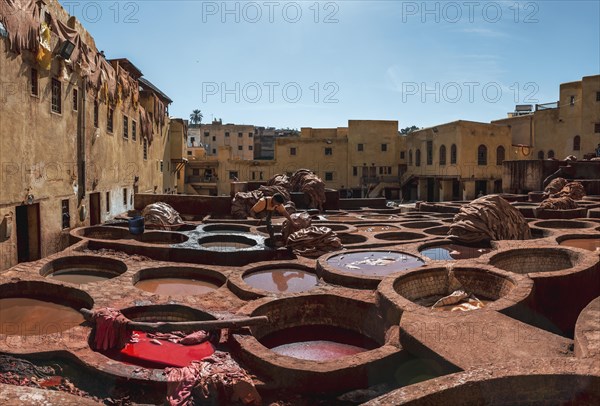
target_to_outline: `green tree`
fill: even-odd
[[[417,130],[419,130],[419,127],[412,125],[412,126],[401,129],[400,132],[401,134],[405,134],[405,135]]]
[[[199,109],[195,109],[190,115],[190,120],[193,125],[200,125],[203,117],[203,115]]]

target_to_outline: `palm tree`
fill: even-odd
[[[191,121],[193,125],[200,125],[203,117],[203,115],[199,109],[195,109],[190,115],[190,121]]]

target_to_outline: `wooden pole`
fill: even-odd
[[[236,328],[263,324],[269,321],[267,316],[256,316],[254,317],[247,317],[223,320],[185,321],[187,322],[138,322],[130,320],[127,325],[128,329],[133,330],[147,332],[159,332],[184,331],[182,332],[201,330],[213,330],[227,328]],[[83,307],[80,312],[86,320],[91,321],[93,312]]]

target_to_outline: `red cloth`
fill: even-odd
[[[93,342],[94,349],[99,350],[106,350],[115,348],[119,349],[124,347],[129,341],[132,333],[126,328],[129,321],[119,310],[112,308],[102,308],[94,311],[92,318],[95,322],[95,334]]]

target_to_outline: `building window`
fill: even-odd
[[[61,203],[62,208],[61,211],[62,225],[62,229],[66,229],[70,228],[70,222],[69,205],[69,201],[70,200],[66,199],[62,201],[62,205]]]
[[[487,147],[484,145],[480,145],[478,148],[477,157],[477,161],[478,165],[487,165]]]
[[[333,172],[325,172],[325,181],[333,181]]]
[[[446,165],[446,149],[445,145],[441,145],[440,147],[439,154],[439,163],[442,167],[442,165]]]
[[[290,150],[290,155],[295,156],[297,153],[297,151],[296,147],[291,147]]]
[[[216,154],[216,149],[213,148],[212,150],[212,154]]]
[[[543,161],[544,157],[544,151],[539,151],[538,154],[538,159],[542,159]]]
[[[94,127],[97,128],[99,127],[99,104],[97,100],[95,100],[94,103],[94,108],[93,117]]]
[[[105,194],[106,200],[106,211],[107,213],[110,212],[110,193],[108,190]]]
[[[400,159],[405,159],[405,151],[401,151],[400,154]]]
[[[579,151],[580,149],[580,136],[578,135],[574,137],[573,142],[573,150],[575,151]]]
[[[198,168],[193,168],[192,171],[192,176],[200,176],[200,169]]]
[[[127,205],[128,197],[128,190],[129,189],[125,188],[123,190],[123,204],[126,208]]]
[[[229,179],[232,180],[237,181],[238,179],[238,172],[236,171],[229,171]]]
[[[354,166],[353,169],[353,176],[358,176],[358,167]]]
[[[191,156],[192,155],[192,151],[188,150],[187,153],[188,156]]]
[[[251,131],[249,134],[248,132],[248,137],[251,138],[253,137],[253,133]]]
[[[212,141],[216,141],[216,136],[212,136]]]
[[[364,144],[360,143],[358,144],[357,145],[357,151],[364,151]]]
[[[575,105],[575,96],[570,96],[570,105],[573,106]]]
[[[387,150],[387,144],[381,144],[381,150],[382,152],[386,152]]]
[[[238,138],[242,138],[243,137],[243,133],[242,132],[238,132]]]
[[[192,145],[193,145],[195,141],[195,137],[190,137],[190,141]]]
[[[594,126],[594,133],[600,133],[600,123],[595,123]]]
[[[137,135],[137,125],[136,121],[132,120],[131,124],[131,128],[132,140],[135,141],[136,141]]]
[[[204,132],[204,136],[207,137],[211,134],[208,132]]]
[[[72,103],[73,111],[78,111],[78,91],[77,89],[73,89],[72,96]]]
[[[596,93],[596,101],[600,102],[600,91],[599,91],[597,92]]]
[[[420,166],[421,162],[421,156],[420,149],[417,149],[415,155],[415,164],[416,166]]]
[[[327,156],[331,156],[332,154],[332,148],[328,147],[326,148],[325,149],[325,155]]]
[[[504,160],[505,160],[505,148],[502,146],[498,146],[497,149],[497,160],[496,165],[502,165]]]
[[[248,150],[253,150],[253,146],[251,145],[249,145],[248,148]]]
[[[113,131],[113,127],[114,111],[112,108],[108,107],[107,114],[107,131],[110,133],[114,132]]]
[[[427,141],[426,144],[426,154],[427,154],[426,158],[427,162],[427,165],[432,165],[433,161],[433,142],[431,141]]]
[[[52,112],[54,112],[60,114],[61,112],[61,83],[58,79],[52,78],[51,91],[52,91],[51,98],[51,106]]]
[[[225,132],[225,137],[230,137],[230,133],[229,132]],[[213,135],[213,140],[214,142],[215,138]]]
[[[412,150],[409,150],[409,161],[408,165],[411,166],[413,165],[413,155]]]
[[[555,154],[553,150],[549,150],[548,153],[548,159],[551,159],[555,157]]]
[[[35,96],[39,96],[38,77],[38,73],[37,69],[33,68],[32,67],[30,74],[30,82],[31,88],[30,86],[31,95]]]
[[[123,137],[127,139],[128,139],[129,135],[129,131],[128,118],[127,116],[123,116]]]
[[[450,164],[456,164],[457,162],[457,148],[455,144],[452,144],[451,148],[450,157]]]
[[[243,146],[241,145],[239,145],[238,148],[238,150],[241,150],[239,151],[243,150]]]
[[[164,165],[162,159],[159,163],[159,168],[161,173],[163,173],[164,169]]]
[[[147,160],[148,144],[147,139],[145,138],[143,138],[143,159],[146,160]]]

